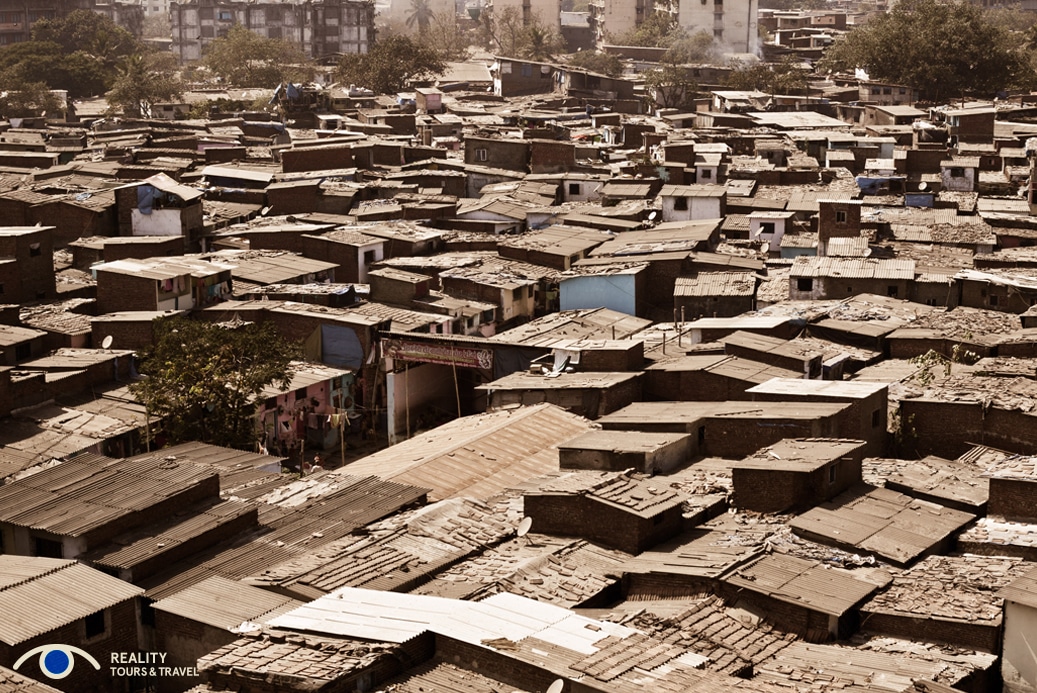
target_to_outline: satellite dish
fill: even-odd
[[[928,187],[926,181],[925,183],[924,181],[919,183],[918,187],[919,191],[925,191]]]
[[[516,533],[518,537],[522,537],[526,535],[530,530],[532,526],[532,518],[527,516],[521,520],[517,529]]]
[[[103,340],[101,345],[103,349],[110,349],[114,341],[112,336],[108,334]]]
[[[658,214],[658,212],[657,211],[653,211],[649,213],[648,218],[649,221],[653,221],[657,218]]]
[[[560,693],[563,691],[565,683],[563,679],[556,679],[549,687],[545,693]]]

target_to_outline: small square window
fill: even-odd
[[[898,297],[898,287],[895,285],[891,285],[887,287],[887,296],[892,297]]]
[[[871,424],[873,428],[877,428],[881,423],[881,409],[875,409],[872,413],[871,420]]]
[[[949,169],[949,173],[952,178],[965,178],[964,168],[960,167],[952,167]]]
[[[989,297],[989,305],[992,306],[997,306],[998,304],[998,296],[992,293]]]
[[[679,196],[674,199],[674,211],[688,211],[688,197]]]
[[[97,637],[104,634],[106,630],[105,623],[105,611],[102,610],[85,617],[84,621],[85,625],[85,634],[87,639]]]
[[[701,177],[704,179],[711,179],[712,177],[712,173],[711,169],[703,169],[701,173]]]
[[[476,160],[484,162],[488,160],[488,150],[485,148],[479,148],[475,150],[476,156]]]
[[[797,291],[813,291],[813,278],[807,277],[801,277],[797,279]]]
[[[580,184],[576,183],[569,183],[568,190],[570,195],[579,195],[581,191],[580,188]]]
[[[847,215],[846,211],[840,210],[835,213],[836,224],[837,223],[843,224],[847,222]]]
[[[41,243],[34,243],[29,245],[29,253],[31,257],[37,257],[41,255]]]

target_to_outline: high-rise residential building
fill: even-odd
[[[173,53],[183,62],[201,59],[206,46],[215,39],[224,36],[235,23],[264,37],[286,40],[297,46],[310,58],[319,58],[341,54],[366,53],[374,40],[374,3],[370,0],[289,0],[270,2],[211,0],[185,0],[170,3]]]
[[[654,0],[591,0],[589,4],[590,21],[596,44],[600,46],[609,43],[621,42],[623,35],[636,29],[654,10]]]
[[[544,27],[560,33],[561,27],[561,0],[493,0],[487,5],[495,17],[501,17],[506,12],[514,12],[525,26],[535,22]]]
[[[758,0],[680,0],[677,15],[679,24],[690,34],[695,34],[701,31],[711,34],[720,49],[730,53],[756,53],[758,48]]]

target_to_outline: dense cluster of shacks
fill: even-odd
[[[111,121],[79,112],[82,123],[21,122],[0,136],[0,608],[0,691],[154,689],[161,691],[595,691],[951,691],[1037,691],[1037,308],[1037,222],[1030,193],[1035,108],[1026,100],[917,109],[897,86],[827,82],[810,99],[718,90],[693,113],[643,112],[619,80],[501,57],[452,69],[466,79],[396,97],[335,93],[326,112],[298,111],[287,125],[263,113],[214,114],[209,120]],[[289,391],[272,388],[257,405],[257,447],[248,453],[195,442],[163,448],[162,425],[128,391],[158,321],[184,316],[229,326],[266,321],[303,348]],[[24,653],[51,642],[79,646],[103,663],[52,683]],[[112,676],[111,654],[162,652],[181,675]]]

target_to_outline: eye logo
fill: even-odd
[[[39,652],[39,667],[43,674],[51,679],[62,679],[70,674],[74,666],[74,654],[80,655],[96,669],[100,671],[100,664],[89,653],[75,646],[55,644],[37,646],[25,653],[15,663],[12,669],[16,670],[29,658]]]

